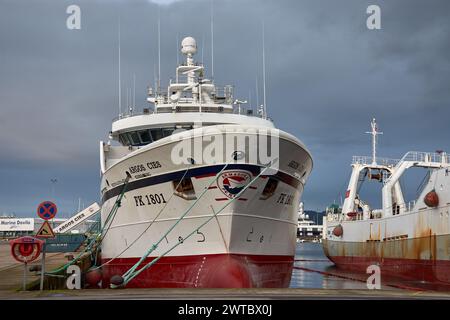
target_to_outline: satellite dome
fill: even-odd
[[[197,52],[197,48],[196,41],[193,37],[187,37],[183,39],[181,43],[181,52],[184,54],[190,54],[192,55],[196,53]]]

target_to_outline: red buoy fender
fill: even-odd
[[[332,233],[334,233],[332,234],[338,237],[341,237],[343,234],[343,228],[341,224],[338,225],[334,228]]]
[[[98,284],[102,279],[102,273],[100,269],[93,269],[95,270],[88,271],[85,278],[90,287],[96,287]]]
[[[429,207],[437,207],[439,204],[439,197],[435,190],[433,188],[433,190],[429,192],[425,195],[424,200],[425,204]]]

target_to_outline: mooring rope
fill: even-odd
[[[214,178],[210,180],[207,186],[200,195],[178,219],[158,241],[150,247],[150,249],[141,257],[139,261],[134,264],[131,268],[121,276],[125,278],[130,274],[134,272],[139,266],[158,246],[167,236],[178,224],[191,210],[198,202],[204,195],[208,190],[211,185],[215,182],[217,178],[227,167],[229,164],[228,162],[214,177]]]
[[[116,214],[121,205],[121,201],[126,191],[126,190],[130,177],[131,176],[127,174],[123,187],[114,204],[105,221],[105,225],[100,229],[99,235],[92,239],[91,241],[79,255],[64,265],[52,271],[46,272],[46,274],[52,275],[60,272],[66,269],[70,266],[76,263],[82,256],[84,254],[90,250],[96,244],[100,244],[103,240],[113,221]],[[110,224],[107,228],[107,230],[103,236],[102,235],[106,227],[106,222],[110,221],[112,214],[113,216]]]
[[[162,213],[167,206],[170,202],[174,195],[175,195],[176,191],[181,184],[190,168],[191,167],[188,167],[180,180],[174,190],[174,191],[169,198],[162,208],[155,217],[149,224],[143,232],[141,232],[139,236],[129,245],[125,247],[125,249],[115,256],[99,266],[95,266],[91,268],[90,269],[89,271],[97,270],[110,263],[114,260],[118,258],[132,246],[144,235]]]

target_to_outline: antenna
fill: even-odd
[[[265,120],[267,118],[267,114],[266,95],[266,77],[265,58],[265,34],[264,21],[263,19],[262,26],[262,49],[263,69],[263,101],[264,107],[263,111]]]
[[[129,99],[129,89],[127,86],[126,91],[127,94],[126,99],[126,109],[129,113],[130,107],[130,100],[132,99]]]
[[[259,91],[258,80],[258,76],[254,77],[256,78],[256,105],[258,109],[259,107]]]
[[[119,117],[120,119],[121,111],[121,29],[120,16],[119,14],[118,33],[118,46],[119,62],[119,66],[118,64],[119,70],[118,88],[119,92]]]
[[[202,33],[202,41],[201,56],[201,60],[203,66],[204,64],[204,42],[205,36],[204,38],[204,33]]]
[[[160,89],[161,69],[161,56],[160,39],[160,6],[158,6],[158,92]]]
[[[176,50],[177,54],[177,68],[179,65],[179,35],[177,32],[176,42],[177,40],[177,46],[176,44],[177,52]]]
[[[134,72],[133,77],[133,99],[132,112],[134,111],[135,105],[135,93],[136,93],[135,89],[136,77]]]
[[[368,134],[371,134],[372,136],[372,165],[376,165],[377,164],[376,159],[376,149],[377,139],[377,135],[383,134],[383,132],[379,132],[377,126],[376,120],[374,117],[371,122],[371,129],[373,129],[369,132],[365,132]]]
[[[154,77],[155,89],[155,95],[157,96],[159,91],[157,85],[157,77],[156,70],[156,66],[154,63],[154,70],[153,68],[154,73]]]
[[[214,78],[214,30],[213,11],[213,0],[211,0],[211,76],[213,80]]]

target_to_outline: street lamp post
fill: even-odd
[[[50,179],[50,180],[52,184],[52,200],[55,201],[55,185],[57,181],[57,179],[54,178]]]

